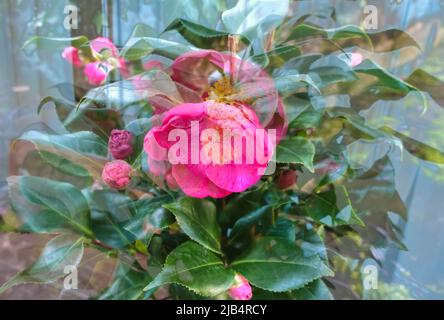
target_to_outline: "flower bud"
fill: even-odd
[[[98,86],[104,83],[109,73],[113,68],[109,63],[103,62],[98,61],[96,62],[89,63],[85,66],[84,73],[88,80],[90,84]]]
[[[297,180],[297,175],[296,171],[292,170],[288,170],[281,172],[278,177],[277,184],[279,189],[284,190],[289,188],[296,184]]]
[[[124,159],[133,153],[133,135],[128,131],[124,130],[120,130],[114,129],[111,133],[108,143],[108,148],[114,159]]]
[[[67,61],[72,64],[76,67],[82,67],[83,64],[81,60],[79,54],[79,50],[76,48],[71,46],[66,48],[65,48],[63,52],[62,53],[62,57]]]
[[[123,189],[127,187],[131,181],[131,173],[132,169],[130,165],[126,162],[122,160],[114,160],[116,161],[109,162],[105,165],[102,174],[102,178],[105,183],[111,188],[116,189]]]
[[[235,277],[235,284],[230,288],[228,292],[232,299],[237,300],[250,300],[252,297],[252,289],[247,279],[238,273]]]

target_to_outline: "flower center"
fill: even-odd
[[[231,96],[237,92],[237,91],[233,86],[228,76],[223,76],[222,78],[214,82],[208,91],[208,95],[206,100],[213,100],[217,102],[229,102],[233,100],[229,98]]]

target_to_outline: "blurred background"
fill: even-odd
[[[60,52],[48,50],[27,51],[22,49],[24,43],[33,36],[66,37],[85,35],[92,38],[102,35],[110,38],[119,46],[123,46],[137,23],[144,23],[160,34],[172,20],[179,17],[194,21],[212,28],[218,28],[219,14],[237,2],[228,0],[59,0],[0,0],[0,213],[6,220],[11,218],[5,177],[19,174],[21,164],[25,161],[26,147],[14,148],[13,140],[31,128],[38,128],[44,123],[50,127],[57,125],[49,111],[37,116],[36,108],[43,97],[73,94],[69,88],[61,93],[60,84],[76,83],[74,68],[61,58]],[[387,248],[377,253],[384,263],[378,267],[380,286],[376,292],[365,294],[363,298],[402,299],[444,299],[444,232],[444,196],[444,167],[417,159],[395,148],[388,153],[395,166],[397,188],[408,209],[408,222],[393,220],[403,232],[402,240],[409,251],[402,251],[396,248]],[[314,1],[291,1],[290,14],[296,17],[315,12],[329,13],[331,19],[310,18],[310,22],[326,27],[335,27],[348,24],[361,25],[366,16],[364,8],[373,4],[377,9],[378,25],[376,31],[394,28],[406,31],[418,42],[422,49],[408,48],[386,54],[376,54],[360,51],[366,57],[370,57],[396,75],[406,78],[415,68],[422,68],[444,82],[444,0],[368,0],[312,0]],[[396,102],[378,102],[366,112],[367,121],[379,124],[386,123],[407,135],[444,152],[444,109],[433,100],[423,116],[417,98],[408,96]],[[1,295],[0,299],[83,299],[93,296],[109,283],[115,265],[113,259],[101,253],[92,250],[87,252],[80,271],[80,289],[64,292],[59,284],[42,286],[29,284],[16,287]],[[41,235],[12,234],[0,229],[0,284],[32,262],[49,237]],[[386,146],[375,143],[358,142],[353,145],[351,154],[359,155],[354,160],[361,166],[369,165],[383,153]],[[67,4],[74,4],[80,9],[78,30],[66,30],[63,23],[66,16],[64,10]],[[361,298],[341,294],[337,291],[335,298]],[[392,39],[383,39],[378,45],[384,46],[384,42]],[[177,34],[177,41],[183,41]]]

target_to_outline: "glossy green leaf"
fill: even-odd
[[[154,37],[134,37],[129,40],[125,45],[122,50],[122,56],[134,60],[141,59],[150,54],[155,54],[163,56],[167,58],[174,59],[181,55],[185,53],[196,49],[193,47],[167,40]]]
[[[231,8],[223,12],[222,16],[222,20],[229,33],[242,34],[251,40],[255,39],[257,37],[263,37],[267,31],[271,30],[276,27],[281,23],[288,12],[289,4],[288,0],[270,0],[266,1],[256,0],[240,0]]]
[[[114,281],[107,290],[100,295],[99,300],[134,300],[141,299],[144,293],[143,290],[146,285],[146,283],[152,280],[148,273],[139,267],[137,263],[131,265],[126,262],[120,261],[114,276]]]
[[[301,55],[301,50],[297,46],[291,45],[281,46],[266,52],[266,53],[255,55],[249,58],[251,61],[260,66],[264,68],[277,68],[281,67],[289,60],[293,58],[297,57]]]
[[[36,232],[47,232],[70,229],[92,237],[89,207],[87,201],[80,191],[72,185],[67,183],[54,181],[43,178],[29,176],[9,177],[8,179],[9,191],[17,212],[28,228]]]
[[[312,172],[314,172],[313,162],[315,151],[315,146],[307,139],[300,137],[291,137],[281,141],[277,147],[276,154],[276,161],[279,163],[294,163],[303,165]]]
[[[255,286],[267,290],[275,292],[284,292],[301,288],[313,281],[322,277],[328,276],[332,276],[333,272],[324,264],[318,256],[305,257],[300,249],[292,242],[282,238],[268,237],[263,237],[255,242],[247,252],[231,264],[231,267],[244,276]]]
[[[84,240],[83,238],[79,238],[74,235],[68,234],[64,234],[59,236],[58,236],[47,243],[38,259],[31,266],[17,274],[0,287],[0,294],[14,286],[25,283],[36,283],[40,284],[53,282],[56,280],[65,276],[65,267],[70,267],[70,268],[78,266],[82,258],[84,248],[83,244]]]
[[[26,48],[34,44],[37,48],[51,50],[57,50],[63,49],[67,47],[72,46],[79,48],[85,47],[89,45],[89,41],[87,37],[83,36],[74,37],[70,38],[59,38],[49,37],[35,36],[26,41],[22,48]]]
[[[230,33],[214,30],[190,21],[183,19],[179,18],[174,20],[165,30],[165,32],[173,30],[177,30],[187,41],[196,46],[200,48],[209,49],[213,49],[217,48],[226,49],[228,44],[228,37]],[[250,42],[244,37],[239,38],[244,42],[248,44]]]
[[[253,299],[256,300],[333,300],[333,297],[328,288],[322,280],[318,279],[299,289],[287,292],[272,292],[264,290],[258,289],[253,292]]]
[[[231,286],[234,280],[235,273],[231,270],[225,268],[221,259],[211,252],[195,242],[190,241],[181,245],[171,252],[167,258],[163,269],[159,275],[144,289],[147,290],[171,283],[175,283],[183,286],[201,295],[212,297],[224,292]]]
[[[336,190],[332,189],[321,193],[313,192],[307,200],[306,200],[304,208],[306,214],[315,220],[321,223],[331,227],[350,224],[356,224],[364,226],[363,222],[358,216],[351,204],[347,190],[342,186],[338,185]]]
[[[172,202],[174,200],[169,196],[156,196],[158,197],[141,199],[137,201],[133,202],[132,206],[135,213],[134,217],[123,227],[133,234],[138,240],[146,240],[147,243],[149,239],[155,232],[166,228],[175,221],[174,216],[166,209],[161,206]]]
[[[236,221],[230,233],[230,237],[234,237],[243,232],[246,232],[246,230],[260,221],[264,216],[273,214],[272,213],[273,205],[265,205],[267,206],[262,206],[255,210],[246,214]]]
[[[220,243],[221,231],[217,221],[216,208],[211,201],[191,198],[184,198],[176,202],[163,206],[174,214],[178,223],[184,232],[193,240],[199,243],[209,250],[217,253],[221,253],[221,247]]]
[[[84,195],[88,200],[91,212],[92,230],[96,239],[113,248],[121,249],[133,243],[136,237],[123,227],[132,219],[133,215],[130,208],[132,202],[130,198],[114,191],[105,189],[106,190],[85,190]]]

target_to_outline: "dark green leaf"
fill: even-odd
[[[65,234],[56,237],[47,243],[40,256],[37,261],[33,263],[30,267],[19,273],[5,283],[0,288],[0,294],[13,286],[25,283],[37,283],[41,284],[46,283],[50,283],[66,275],[65,271],[65,267],[77,267],[82,258],[84,248],[83,243],[84,239],[70,234]]]
[[[221,231],[217,221],[216,208],[211,201],[191,198],[184,198],[176,202],[163,206],[174,214],[178,223],[182,229],[189,237],[202,245],[206,248],[217,253],[221,253],[221,247],[220,243]]]
[[[164,32],[173,30],[177,30],[187,41],[196,46],[200,48],[209,49],[213,49],[217,48],[226,49],[228,42],[228,37],[230,33],[214,30],[187,20],[178,18],[171,23],[165,30]],[[249,41],[244,37],[239,38],[248,45]]]
[[[263,289],[275,292],[283,292],[298,289],[303,287],[309,283],[324,276],[332,276],[333,272],[324,264],[318,256],[305,257],[300,249],[292,242],[281,238],[265,237],[256,241],[244,255],[232,263],[231,267],[247,278],[253,285]]]
[[[276,154],[276,161],[279,163],[294,163],[303,165],[312,172],[314,172],[313,162],[315,151],[315,146],[307,139],[300,137],[291,137],[281,141],[277,147]]]
[[[167,257],[166,262],[162,271],[144,290],[149,290],[170,283],[175,283],[183,286],[203,296],[215,296],[226,291],[232,284],[234,280],[235,273],[231,270],[225,268],[223,263],[218,257],[195,242],[189,241],[179,246]]]
[[[8,180],[10,194],[17,212],[27,227],[36,232],[48,232],[69,229],[77,231],[89,236],[92,236],[90,225],[90,214],[88,204],[81,192],[71,184],[49,180],[42,178],[27,176],[22,176],[18,177],[10,177]]]

